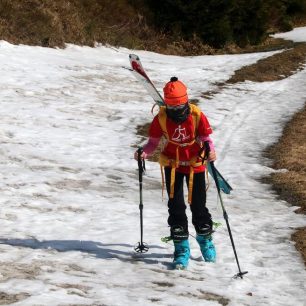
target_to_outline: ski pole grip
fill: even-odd
[[[214,162],[213,161],[209,161],[209,163],[211,167],[212,175],[214,179],[218,192],[219,194],[220,192],[220,187],[216,171],[214,164]],[[208,157],[210,150],[209,142],[207,140],[205,143],[204,141],[205,151],[205,155],[208,159]]]
[[[204,144],[206,152],[209,153],[210,152],[210,148],[209,143],[208,141],[205,141]]]
[[[210,152],[210,146],[208,141],[206,141],[204,142],[205,152],[205,158],[208,159],[208,156]],[[214,162],[209,162],[212,163]]]
[[[138,162],[141,161],[141,155],[143,152],[143,148],[141,147],[139,147],[137,151],[138,157]]]
[[[137,157],[139,172],[139,180],[142,181],[142,174],[144,171],[144,161],[143,161],[141,156],[143,152],[143,148],[141,147],[139,147],[137,151],[138,159]]]

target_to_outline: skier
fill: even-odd
[[[196,239],[199,244],[203,257],[206,262],[215,262],[216,256],[215,248],[212,240],[213,226],[212,218],[206,205],[205,166],[202,161],[201,154],[204,142],[208,142],[210,149],[208,156],[208,161],[216,161],[216,156],[212,140],[209,135],[213,132],[207,119],[200,109],[188,101],[187,88],[184,84],[175,77],[172,77],[170,81],[164,86],[164,99],[166,106],[161,106],[158,114],[154,118],[151,124],[149,132],[149,141],[144,145],[141,158],[145,159],[153,153],[157,147],[163,135],[168,140],[160,155],[159,162],[162,168],[163,183],[165,178],[168,197],[168,213],[169,211],[168,223],[170,227],[170,234],[175,246],[173,265],[176,269],[184,269],[187,267],[190,255],[190,248],[188,238],[189,234],[183,190],[184,178],[186,178],[188,189],[188,200],[192,214],[192,222],[196,231]],[[138,159],[138,152],[136,151],[133,158]]]

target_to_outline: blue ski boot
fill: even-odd
[[[171,227],[171,237],[173,240],[175,249],[174,254],[174,256],[173,265],[175,269],[185,269],[187,268],[190,255],[190,248],[188,238],[189,234],[188,232],[188,228],[185,227],[180,225],[175,225]]]
[[[216,251],[214,245],[212,241],[212,236],[210,235],[198,235],[197,234],[196,239],[200,247],[203,257],[206,262],[215,262],[216,260]]]
[[[184,239],[186,240],[176,241],[174,241],[174,245],[175,249],[174,256],[173,264],[175,269],[182,270],[186,269],[188,265],[188,263],[190,256],[190,248],[188,239]]]

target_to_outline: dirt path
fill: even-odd
[[[273,168],[278,170],[281,169],[286,169],[287,171],[276,172],[264,179],[267,183],[272,184],[273,188],[278,194],[280,198],[295,206],[301,206],[296,212],[306,214],[306,105],[301,111],[296,114],[287,124],[281,137],[278,142],[267,149],[265,156],[273,160]],[[292,238],[296,243],[296,247],[301,253],[306,265],[306,228],[302,228],[293,234]]]

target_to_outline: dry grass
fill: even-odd
[[[21,0],[17,1],[5,0],[1,0],[0,5],[0,38],[16,44],[21,43],[31,45],[37,45],[53,47],[57,46],[63,47],[65,42],[93,46],[95,42],[106,43],[114,45],[120,45],[129,47],[133,46],[142,45],[141,38],[145,39],[146,29],[143,17],[137,14],[137,12],[128,4],[128,0],[115,1],[109,0],[98,1],[96,0],[72,0],[68,1],[56,0]]]
[[[302,69],[306,61],[306,43],[297,44],[292,48],[283,52],[267,58],[260,60],[256,63],[252,65],[243,67],[235,72],[235,74],[226,82],[229,83],[243,82],[246,80],[261,82],[279,80],[287,77],[295,73],[297,70]]]
[[[275,173],[271,175],[271,179],[280,196],[287,201],[296,205],[300,206],[299,212],[306,213],[306,106],[302,111],[296,114],[286,126],[282,136],[278,142],[267,149],[265,155],[268,157],[273,159],[273,168],[278,169],[286,169],[289,171]]]
[[[278,169],[286,169],[289,171],[275,173],[264,179],[264,181],[270,183],[279,195],[279,197],[296,206],[301,207],[296,211],[299,213],[306,213],[306,106],[304,109],[293,117],[291,121],[287,123],[282,136],[279,141],[279,142],[268,148],[265,155],[274,161],[273,168]],[[296,243],[296,247],[301,253],[306,265],[306,228],[302,228],[293,234],[292,238]]]
[[[143,6],[138,9],[132,6],[130,0],[20,0],[16,1],[8,0],[0,0],[0,38],[15,44],[37,45],[49,47],[64,47],[66,43],[94,46],[96,42],[109,45],[126,47],[132,49],[143,49],[165,54],[182,55],[223,54],[265,51],[283,48],[283,43],[278,40],[269,38],[257,46],[248,46],[242,49],[236,45],[230,43],[221,49],[215,49],[204,43],[195,35],[186,40],[161,33],[148,24],[146,17],[150,18],[150,12],[146,12]],[[306,22],[306,17],[300,17],[299,22]]]
[[[57,0],[21,0],[17,1],[5,0],[0,0],[0,38],[14,44],[18,44],[37,45],[49,47],[64,47],[66,43],[70,43],[93,46],[98,42],[99,43],[125,47],[132,49],[144,49],[166,54],[188,55],[205,54],[212,54],[216,52],[214,49],[204,44],[196,36],[187,41],[180,39],[176,41],[167,35],[158,32],[148,25],[144,16],[139,13],[129,2],[129,0],[71,0],[67,1]]]
[[[21,0],[17,1],[5,0],[0,0],[0,38],[14,44],[38,45],[48,47],[64,47],[66,43],[70,43],[93,46],[97,43],[108,44],[114,46],[120,46],[132,49],[142,49],[167,54],[184,55],[213,54],[217,51],[202,42],[197,37],[193,37],[188,41],[181,39],[176,40],[168,35],[158,32],[152,27],[148,26],[145,17],[138,12],[129,2],[129,0],[71,0],[67,1],[57,0]]]

